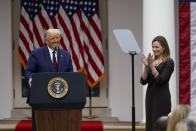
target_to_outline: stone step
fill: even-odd
[[[88,108],[84,108],[82,111],[82,120],[85,121],[102,121],[104,127],[104,131],[131,131],[132,129],[131,122],[121,121],[116,117],[111,117],[111,110],[108,108],[91,108],[91,110]],[[0,131],[14,131],[16,125],[20,120],[31,119],[31,110],[30,108],[26,108],[24,109],[13,109],[11,113],[11,118],[3,120],[0,120]],[[143,123],[136,123],[136,131],[145,131],[145,124]],[[92,118],[93,116],[95,118]],[[91,115],[90,113],[91,111]],[[90,116],[91,118],[89,118]]]
[[[105,121],[118,121],[118,118],[116,117],[111,117],[111,112],[110,108],[84,108],[82,111],[82,115],[84,120],[88,119],[84,117],[95,116],[97,117],[94,119],[99,120],[101,120],[103,118],[108,118],[110,119],[105,119]],[[23,109],[19,108],[17,109],[12,109],[11,114],[11,118],[9,118],[13,120],[16,119],[14,120],[19,120],[31,118],[31,108],[25,108]]]
[[[107,122],[102,121],[104,129],[104,131],[130,131],[132,130],[131,123],[132,122]],[[0,120],[0,131],[14,131],[15,129],[15,127],[19,121],[20,120]],[[145,124],[143,123],[136,123],[136,131],[145,131]]]

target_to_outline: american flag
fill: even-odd
[[[190,104],[192,109],[196,111],[196,0],[179,0],[179,103],[182,104]]]
[[[62,34],[61,47],[65,50],[71,53],[73,63],[73,67],[75,71],[84,72],[85,76],[86,74],[87,82],[90,87],[94,87],[104,76],[104,62],[102,44],[101,29],[99,15],[98,4],[98,0],[37,0],[22,0],[21,5],[20,29],[19,32],[19,45],[18,52],[22,65],[26,68],[27,61],[29,57],[32,50],[40,47],[44,46],[44,33],[46,29],[52,28],[56,28],[60,29]]]

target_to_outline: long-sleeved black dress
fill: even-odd
[[[168,61],[160,63],[156,68],[159,73],[156,79],[154,77],[150,68],[148,68],[147,80],[143,80],[141,76],[140,83],[144,85],[147,84],[148,84],[147,90],[146,93],[146,98],[145,102],[146,110],[146,131],[155,131],[155,123],[157,119],[161,116],[163,116],[168,115],[171,111],[171,97],[169,89],[169,81],[172,74],[174,70],[174,61],[171,59],[168,60]]]

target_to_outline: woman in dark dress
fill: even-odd
[[[174,62],[170,57],[170,52],[168,44],[166,40],[163,36],[158,36],[154,38],[152,42],[152,45],[153,57],[150,52],[147,57],[143,54],[141,54],[142,61],[144,65],[144,71],[141,77],[140,83],[144,85],[148,84],[146,95],[145,105],[146,107],[146,131],[155,131],[155,123],[158,118],[162,116],[167,116],[171,111],[171,97],[169,89],[169,81],[174,69]]]

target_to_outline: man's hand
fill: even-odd
[[[32,78],[29,78],[28,83],[30,88],[31,88]]]

